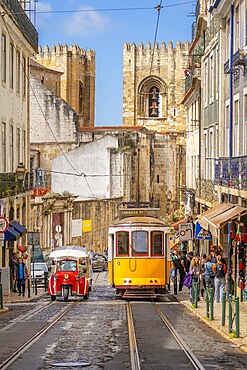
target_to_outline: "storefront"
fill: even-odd
[[[229,272],[235,287],[238,291],[238,295],[244,300],[247,300],[247,209],[231,203],[224,203],[213,208],[200,215],[197,220],[202,228],[212,234],[212,245],[222,245],[223,256],[226,260],[228,265],[228,270]]]

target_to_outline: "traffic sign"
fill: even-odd
[[[56,225],[55,229],[57,233],[61,233],[62,228],[61,225]]]
[[[40,236],[39,232],[28,232],[28,243],[27,243],[28,245],[39,246],[40,244],[39,236]]]
[[[192,240],[193,238],[193,223],[182,223],[184,224],[179,224],[179,239],[185,241]]]
[[[0,233],[4,233],[8,228],[9,224],[7,219],[3,216],[0,216]]]

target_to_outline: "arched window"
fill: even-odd
[[[155,118],[153,117],[159,117],[159,90],[157,87],[153,86],[149,91],[149,117]]]

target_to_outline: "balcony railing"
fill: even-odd
[[[200,179],[196,179],[196,197],[198,197],[203,199],[206,201],[213,203],[217,201],[217,194],[215,190],[214,185],[215,185],[213,180]]]
[[[215,165],[215,184],[220,185],[231,188],[247,190],[247,156],[243,156],[241,157],[235,157],[231,159],[231,164],[228,158],[220,158],[216,160]]]
[[[234,53],[232,61],[232,68],[230,68],[230,62],[228,58],[227,62],[224,65],[224,72],[225,74],[229,74],[231,73],[234,75],[238,75],[240,71],[241,67],[242,69],[244,77],[247,73],[247,59],[245,51],[241,49],[239,49]]]
[[[28,17],[20,4],[17,0],[2,0],[2,2],[6,9],[9,11],[23,33],[26,38],[35,50],[36,51],[38,51],[38,34],[35,28]]]
[[[0,198],[4,198],[24,193],[31,189],[30,180],[30,178],[27,173],[24,180],[22,180],[18,179],[16,173],[1,173],[0,176]]]

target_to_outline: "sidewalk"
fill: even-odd
[[[226,311],[225,326],[222,326],[222,303],[217,303],[219,304],[214,303],[214,320],[211,321],[210,318],[206,318],[206,300],[202,299],[198,302],[198,308],[193,308],[191,303],[189,294],[187,288],[183,287],[184,292],[178,292],[178,294],[174,296],[195,315],[202,320],[213,329],[223,336],[224,338],[233,343],[242,350],[247,353],[247,302],[240,302],[240,338],[234,338],[232,333],[229,333],[228,328],[229,317],[228,314],[228,302],[226,302]],[[235,321],[233,324],[233,330],[235,330]],[[173,290],[170,292],[173,293]]]
[[[0,309],[0,313],[3,313],[8,311],[8,307],[5,307],[5,305],[13,303],[27,303],[39,298],[43,296],[47,293],[44,288],[38,288],[37,293],[38,293],[37,296],[31,287],[30,292],[30,297],[28,297],[28,291],[26,290],[24,298],[22,295],[20,297],[18,293],[15,293],[11,292],[7,295],[4,295],[3,298],[3,309]]]

